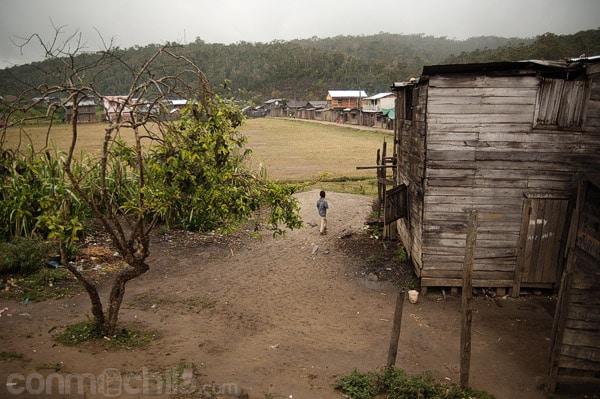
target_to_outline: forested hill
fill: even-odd
[[[562,36],[550,33],[547,33],[536,38],[534,42],[528,44],[524,43],[516,45],[511,45],[499,46],[495,48],[481,49],[449,56],[444,62],[449,64],[483,62],[527,60],[533,59],[554,60],[600,55],[600,29],[583,31],[571,35]]]
[[[403,35],[383,33],[366,36],[340,36],[322,39],[318,38],[264,43],[241,42],[230,45],[207,43],[199,39],[184,46],[185,54],[196,62],[217,90],[226,82],[228,90],[238,99],[258,104],[266,99],[279,97],[301,100],[323,100],[328,89],[364,89],[369,95],[389,90],[391,84],[420,74],[424,65],[541,58],[546,59],[560,59],[579,56],[583,54],[594,55],[600,54],[600,29],[562,36],[549,34],[527,39],[491,37],[478,37],[460,41],[445,37],[439,38],[422,35]],[[20,90],[15,83],[20,81],[32,84],[48,84],[48,77],[41,72],[50,61],[37,63],[0,70],[0,96],[15,95]],[[128,93],[130,81],[126,71],[114,71],[87,75],[94,76],[94,87],[107,96]],[[121,58],[131,64],[142,64],[160,45],[153,45],[116,50]]]

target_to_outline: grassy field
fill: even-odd
[[[312,182],[319,181],[319,186],[326,190],[361,193],[371,195],[376,191],[375,170],[357,170],[356,166],[375,164],[376,152],[382,145],[384,138],[389,143],[393,140],[389,133],[354,129],[341,126],[294,120],[267,118],[259,118],[246,120],[240,130],[248,139],[247,147],[253,150],[251,165],[256,169],[261,162],[270,178],[290,182]],[[82,151],[99,152],[104,134],[105,123],[79,125],[78,147]],[[19,136],[25,145],[31,140],[36,150],[46,145],[46,126],[27,126],[27,133],[30,139],[20,136],[18,130],[9,130],[5,147],[14,148],[19,142]],[[70,125],[57,125],[52,128],[50,147],[55,146],[60,149],[66,149],[71,141]]]
[[[385,133],[360,130],[331,125],[302,121],[279,119],[267,119],[263,118],[248,120],[242,128],[243,132],[249,139],[248,147],[253,150],[254,162],[263,162],[272,178],[295,180],[310,179],[326,176],[330,178],[338,178],[374,177],[375,170],[357,170],[355,166],[375,164],[377,148],[381,148]],[[387,136],[389,142],[392,138]]]

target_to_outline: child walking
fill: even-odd
[[[327,221],[326,214],[327,216],[328,203],[326,199],[325,198],[326,194],[324,190],[320,191],[320,197],[318,200],[316,205],[318,210],[319,215],[321,218],[320,230],[320,234],[322,235],[326,234],[327,225]]]

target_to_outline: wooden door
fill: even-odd
[[[519,246],[517,253],[517,262],[515,276],[514,294],[518,295],[521,286],[526,287],[549,288],[557,286],[560,281],[563,267],[563,258],[568,222],[569,199],[560,198],[526,198],[524,202]]]

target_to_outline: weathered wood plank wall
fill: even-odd
[[[459,286],[464,252],[466,216],[469,210],[476,209],[480,213],[474,277],[475,286],[514,287],[515,274],[524,279],[524,286],[551,287],[557,284],[563,263],[550,260],[554,256],[560,256],[560,239],[569,210],[569,198],[573,196],[582,173],[600,169],[600,142],[597,129],[600,92],[593,80],[566,81],[542,78],[530,72],[501,77],[490,74],[432,75],[414,87],[412,120],[406,121],[403,109],[406,99],[397,102],[399,141],[399,181],[408,185],[410,217],[398,223],[400,235],[410,254],[423,286]],[[517,264],[517,253],[521,237],[529,231],[521,229],[525,201],[529,198],[549,199],[549,215],[544,224],[557,231],[541,234],[541,241],[527,248],[526,257],[540,257],[540,263]],[[540,253],[547,248],[553,249],[552,253]],[[516,273],[518,267],[526,268],[523,273]],[[411,85],[401,91],[410,94]]]
[[[398,221],[397,226],[398,232],[401,237],[404,245],[413,262],[417,276],[419,276],[422,264],[422,234],[423,222],[422,218],[423,200],[423,188],[422,183],[424,175],[426,125],[425,124],[425,107],[427,99],[427,91],[416,86],[412,85],[406,87],[398,93],[400,101],[396,100],[396,134],[398,142],[397,149],[398,164],[397,177],[398,181],[407,185],[408,196],[409,216]],[[410,120],[406,120],[406,101],[417,106],[412,109]],[[409,95],[411,100],[406,100]]]
[[[552,335],[548,387],[549,391],[553,392],[561,382],[579,380],[579,383],[588,381],[599,385],[600,357],[600,288],[600,189],[596,184],[582,184],[581,194],[571,229],[572,238],[568,250],[569,256],[566,270],[563,277],[558,300]]]
[[[472,209],[479,210],[479,223],[474,272],[475,286],[512,286],[516,257],[516,246],[519,236],[523,195],[529,186],[527,180],[532,163],[530,145],[537,145],[529,141],[538,90],[539,80],[534,77],[493,77],[485,76],[451,77],[434,76],[429,79],[427,113],[427,150],[423,220],[424,224],[422,285],[459,285],[463,261],[467,212]]]

